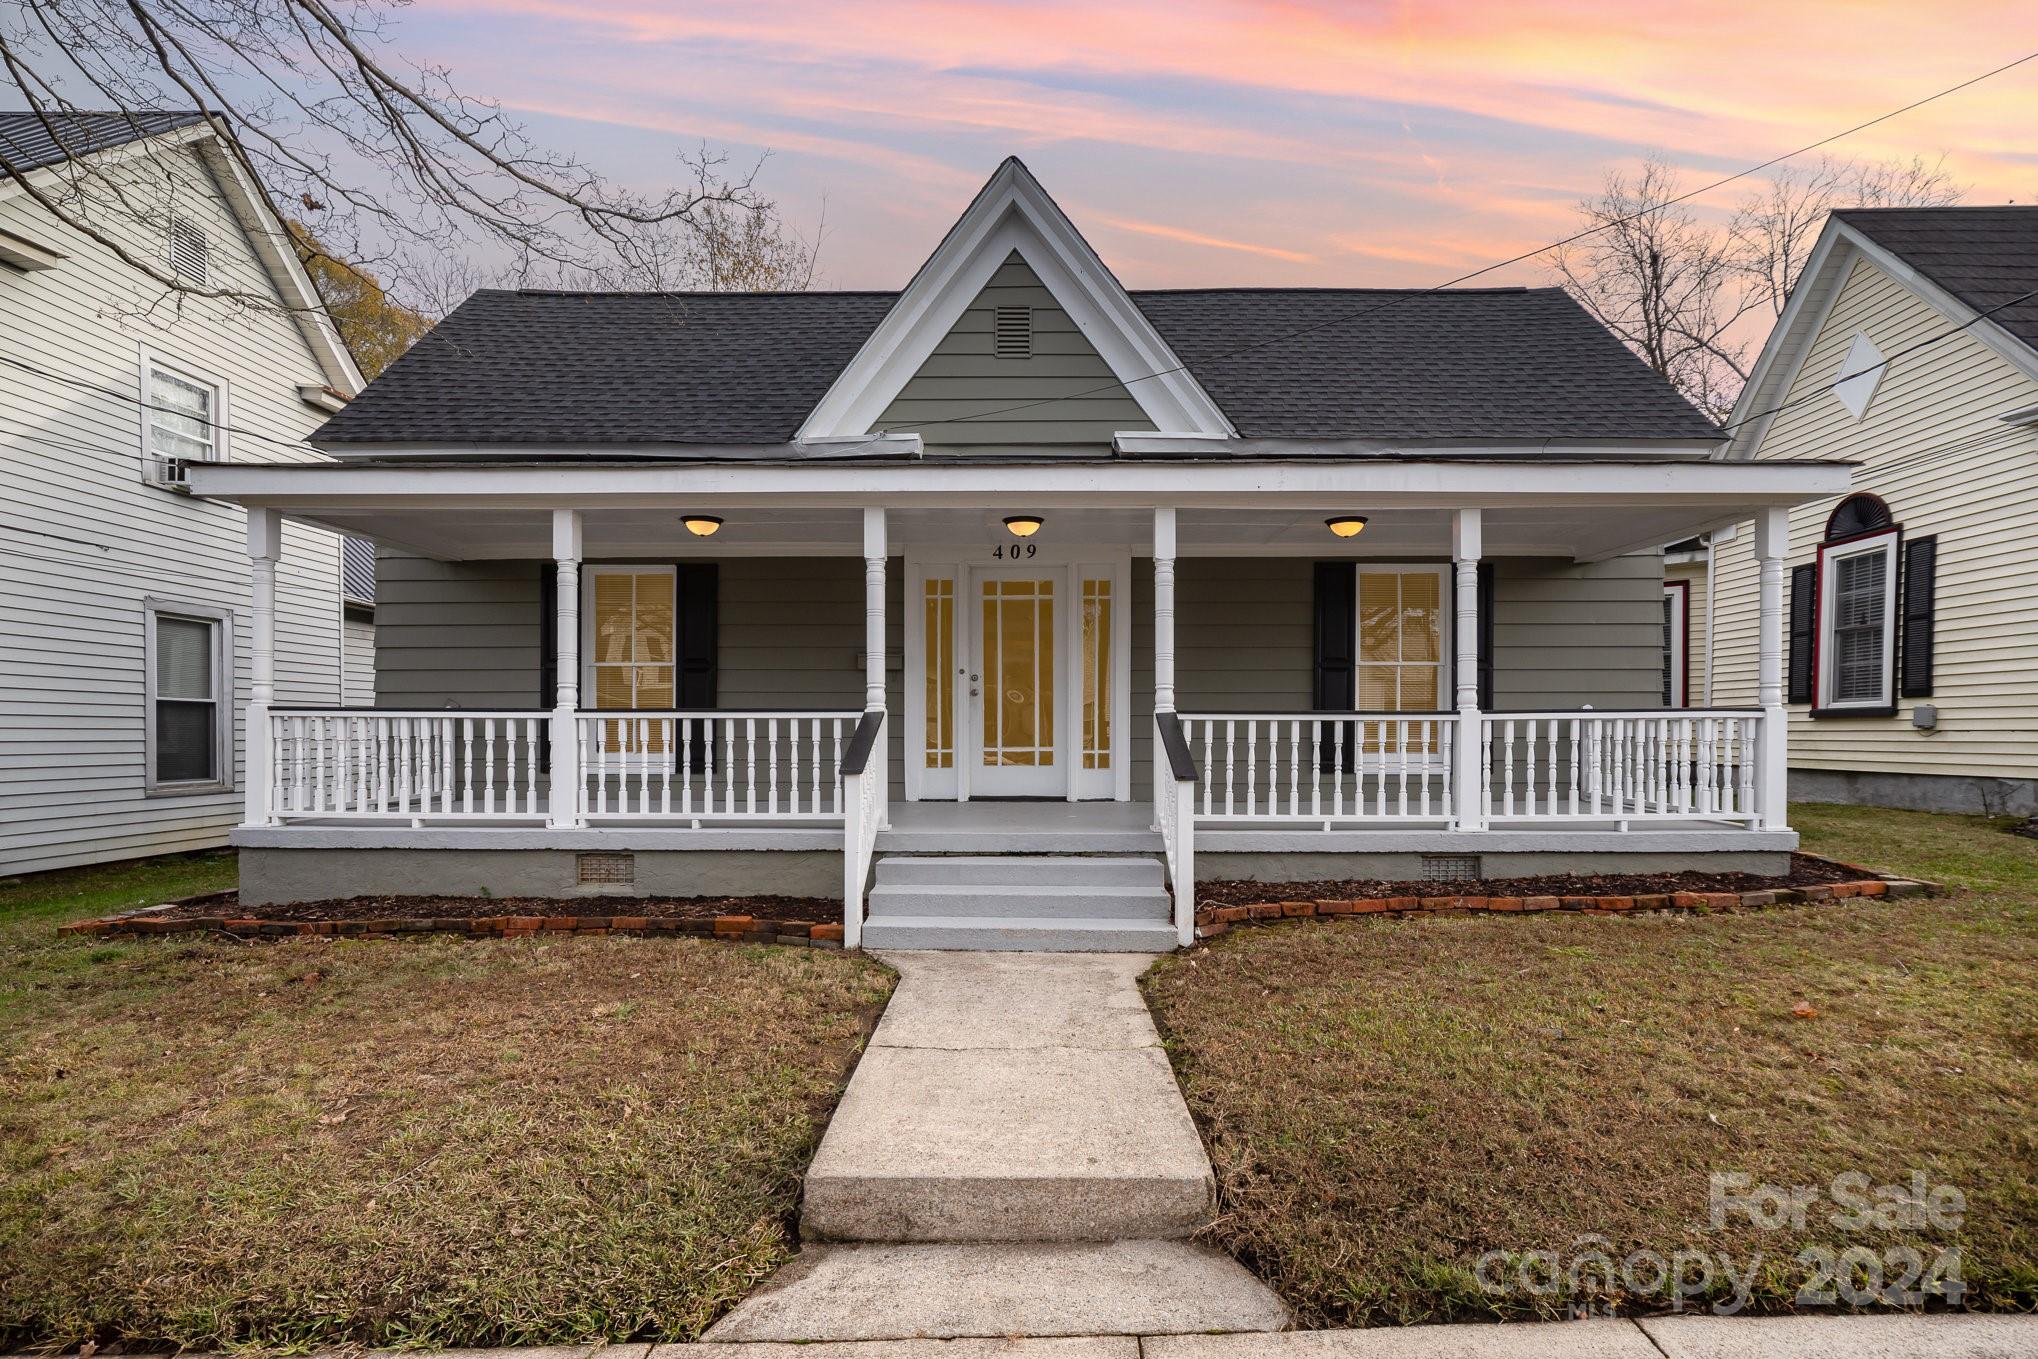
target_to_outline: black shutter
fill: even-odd
[[[719,569],[717,563],[676,563],[676,706],[685,709],[715,709],[718,705],[718,603]],[[691,743],[693,772],[704,772],[709,766],[711,743],[704,728],[693,732]]]
[[[1787,643],[1786,701],[1792,703],[1810,703],[1813,697],[1813,662],[1816,621],[1816,565],[1808,564],[1792,568],[1790,579]]]
[[[1481,561],[1477,568],[1477,703],[1483,711],[1491,711],[1494,707],[1494,633],[1495,567],[1493,562]]]
[[[1355,704],[1357,632],[1355,562],[1316,562],[1314,573],[1314,666],[1312,706],[1321,711],[1353,711]],[[1342,744],[1348,769],[1351,765],[1354,730],[1348,722],[1341,739],[1328,724],[1319,734],[1321,757],[1326,769],[1334,769],[1335,752]]]
[[[1909,540],[1905,543],[1903,569],[1900,693],[1905,697],[1927,697],[1933,693],[1933,651],[1935,624],[1936,536],[1927,536]]]
[[[557,694],[558,647],[557,624],[557,567],[555,562],[545,562],[540,565],[539,581],[540,646],[537,707],[548,712],[555,705]],[[540,723],[539,768],[547,773],[550,769],[550,723]]]

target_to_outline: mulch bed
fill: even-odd
[[[232,893],[174,903],[170,910],[151,913],[154,919],[184,920],[230,916],[258,917],[270,921],[327,921],[407,918],[462,919],[509,916],[558,917],[598,913],[650,918],[701,919],[738,915],[823,922],[841,918],[841,900],[780,896],[705,897],[575,897],[367,896],[265,905],[240,910]]]
[[[1545,875],[1532,877],[1458,881],[1360,880],[1301,881],[1277,883],[1229,880],[1198,882],[1198,905],[1222,906],[1297,899],[1463,896],[1505,897],[1626,896],[1688,892],[1743,892],[1838,883],[1874,876],[1863,870],[1814,855],[1792,854],[1791,872],[1781,877],[1695,871],[1666,874]]]
[[[1353,881],[1270,883],[1224,881],[1200,884],[1194,921],[1197,940],[1215,938],[1235,927],[1293,920],[1379,914],[1575,912],[1590,915],[1616,915],[1640,911],[1703,912],[1754,909],[1835,898],[1916,896],[1944,892],[1938,884],[1891,877],[1814,855],[1794,854],[1791,873],[1781,877],[1693,872],[1662,875],[1562,875],[1463,882]]]
[[[116,937],[217,932],[244,938],[314,936],[381,938],[420,933],[449,933],[488,938],[520,938],[541,935],[684,935],[728,941],[831,948],[842,947],[841,901],[781,896],[709,897],[504,898],[440,896],[374,896],[242,907],[235,892],[223,892],[60,927],[60,933]]]

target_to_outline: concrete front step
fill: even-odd
[[[870,949],[1058,952],[1063,953],[1165,952],[1178,946],[1172,925],[1092,918],[974,918],[954,916],[873,916],[864,922],[863,946]]]
[[[1064,856],[1030,855],[890,855],[877,859],[874,881],[876,887],[919,885],[950,886],[983,885],[1081,886],[1160,891],[1164,880],[1162,862],[1147,856]]]
[[[706,1333],[706,1342],[841,1341],[963,1337],[1149,1335],[1278,1331],[1289,1322],[1285,1307],[1264,1285],[1224,1254],[1178,1241],[1129,1240],[1087,1245],[987,1244],[810,1247]]]
[[[1145,924],[1169,921],[1172,901],[1158,885],[1149,888],[1074,884],[1047,886],[1024,884],[963,884],[909,883],[879,885],[868,896],[868,917],[932,917],[1057,919],[1062,918],[1110,919]]]

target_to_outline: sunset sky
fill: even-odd
[[[744,159],[771,152],[760,182],[793,225],[810,234],[825,214],[821,286],[900,286],[1004,155],[1021,155],[1129,286],[1261,284],[1425,285],[1532,247],[1567,231],[1575,202],[1613,168],[1660,151],[1694,184],[1847,127],[2038,48],[2038,11],[2028,2],[1899,3],[1553,0],[1437,5],[1176,3],[753,0],[675,5],[642,0],[416,0],[391,34],[407,57],[445,63],[467,91],[498,96],[547,145],[577,153],[625,182],[656,189],[678,149],[706,142]],[[2038,199],[2038,61],[1843,142],[1838,152],[1869,157],[1941,156],[1975,203]],[[1495,281],[1539,281],[1541,270],[1524,264]]]

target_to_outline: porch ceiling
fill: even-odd
[[[1453,508],[1482,507],[1486,554],[1596,559],[1670,542],[1750,517],[1759,509],[1842,494],[1850,482],[1845,464],[1761,462],[1479,462],[1451,460],[1336,465],[1238,461],[1088,465],[908,466],[749,469],[601,465],[486,468],[203,465],[191,469],[200,495],[278,509],[292,517],[443,559],[535,558],[551,554],[550,512],[568,506],[583,511],[585,553],[591,557],[860,555],[862,507],[886,505],[892,552],[1004,543],[1003,516],[1022,511],[1043,514],[1042,546],[1106,545],[1150,552],[1153,506],[1177,506],[1179,555],[1448,556]],[[1333,539],[1322,523],[1333,512],[1367,515],[1369,528],[1354,540]],[[713,539],[693,539],[678,522],[681,512],[718,513],[726,524]]]

